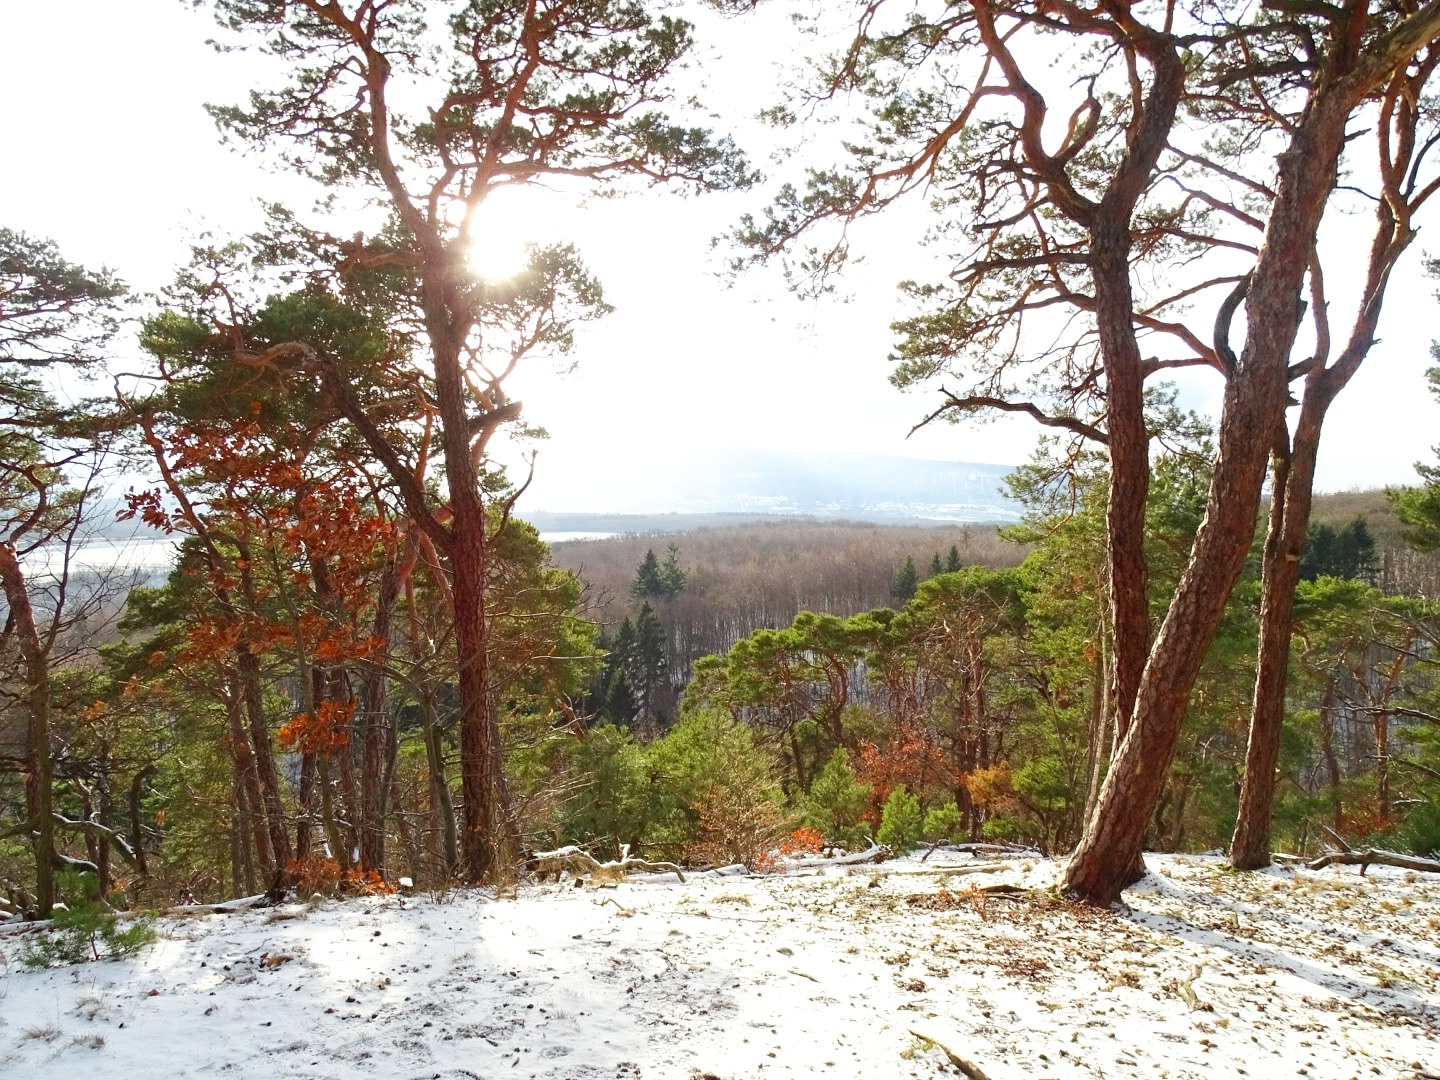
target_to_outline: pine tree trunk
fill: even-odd
[[[459,871],[459,854],[456,818],[444,764],[442,734],[436,720],[433,701],[427,698],[421,701],[427,758],[432,796],[438,821],[445,880],[451,880]]]
[[[9,617],[25,667],[27,720],[26,761],[26,782],[27,810],[36,869],[36,894],[39,918],[48,918],[55,903],[54,865],[56,860],[55,824],[53,802],[53,761],[50,748],[49,711],[50,698],[48,657],[39,637],[23,573],[14,546],[0,542],[0,580],[9,608]]]
[[[234,651],[246,718],[248,724],[267,832],[274,861],[273,871],[285,874],[292,855],[278,776],[271,745],[271,736],[264,712],[260,665],[248,645],[241,643]]]
[[[360,856],[359,863],[361,871],[383,872],[385,860],[385,824],[388,807],[390,720],[387,714],[388,698],[388,677],[376,666],[366,678],[364,689],[364,717],[362,733]],[[399,572],[396,560],[392,554],[387,558],[380,578],[372,636],[381,643],[382,656],[389,653],[394,611],[399,595]]]
[[[304,751],[301,756],[301,767],[297,794],[299,812],[296,828],[295,858],[302,864],[312,857],[314,844],[313,837],[316,818],[317,784],[317,755],[312,751]]]
[[[1206,515],[1196,537],[1191,556],[1145,665],[1132,714],[1093,813],[1064,877],[1067,893],[1098,905],[1113,903],[1140,870],[1145,835],[1167,777],[1190,694],[1251,545],[1271,440],[1255,438],[1256,432],[1274,432],[1283,421],[1288,400],[1289,360],[1302,314],[1301,291],[1315,236],[1334,178],[1351,102],[1345,94],[1321,90],[1315,96],[1281,161],[1277,193],[1247,297],[1247,337],[1244,350],[1227,383]],[[1117,627],[1117,664],[1123,644]]]
[[[1297,431],[1293,451],[1278,448],[1273,467],[1272,500],[1262,567],[1262,593],[1256,679],[1245,766],[1236,825],[1230,849],[1230,862],[1237,869],[1258,869],[1270,864],[1270,841],[1276,769],[1283,726],[1295,593],[1308,525],[1319,431],[1316,425],[1312,439]]]
[[[237,809],[243,825],[250,833],[255,859],[267,884],[272,880],[278,866],[270,845],[270,836],[267,829],[257,767],[244,725],[243,712],[243,694],[240,688],[238,674],[234,674],[226,699],[226,712],[229,725],[229,738],[236,776]],[[255,886],[252,867],[246,860],[247,887],[253,891]]]

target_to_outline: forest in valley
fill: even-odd
[[[1417,485],[1327,506],[1313,490],[1325,414],[1376,345],[1391,274],[1416,272],[1414,238],[1435,189],[1440,9],[1406,3],[1104,6],[1028,2],[857,6],[842,46],[767,118],[783,129],[834,103],[860,134],[787,184],[769,182],[711,114],[691,115],[670,88],[697,31],[638,2],[212,0],[222,47],[263,52],[267,82],[242,101],[209,106],[223,138],[316,189],[315,205],[268,203],[262,230],[201,238],[161,295],[132,294],[118,269],[82,267],[47,239],[0,227],[0,914],[43,917],[76,886],[131,909],[252,895],[508,884],[534,871],[536,854],[575,844],[596,857],[763,868],[782,850],[979,842],[1018,845],[1063,859],[1062,893],[1107,905],[1143,873],[1143,851],[1223,850],[1239,871],[1345,844],[1432,868],[1440,850],[1440,460],[1420,464]],[[548,182],[606,196],[649,185],[755,196],[730,238],[736,269],[784,262],[792,289],[812,296],[845,272],[849,226],[920,198],[951,270],[902,288],[912,313],[894,324],[893,384],[924,391],[921,425],[1022,413],[1047,436],[1007,481],[1019,525],[894,528],[797,521],[547,546],[519,509],[529,478],[498,447],[531,436],[511,376],[583,352],[585,325],[609,313],[602,287],[573,245],[532,246],[523,270],[489,277],[467,262],[472,220],[494,190]],[[118,517],[168,537],[174,557],[162,582],[80,561],[87,536],[114,525]],[[1341,253],[1364,272],[1327,292],[1322,224],[1343,214],[1365,237]],[[1168,376],[1202,370],[1224,388],[1215,417],[1190,412]],[[704,7],[744,21],[769,4],[715,0]],[[1074,69],[1062,87],[1035,73],[1060,56]]]

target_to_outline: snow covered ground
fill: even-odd
[[[162,919],[160,940],[135,959],[34,972],[14,960],[26,929],[0,926],[0,1078],[314,1077],[720,1080],[778,1077],[950,1077],[961,1072],[935,1040],[991,1077],[1440,1077],[1440,881],[1381,867],[1233,874],[1213,857],[1150,856],[1151,875],[1126,894],[1129,910],[1101,911],[1069,905],[1042,891],[1002,896],[966,893],[971,882],[1048,886],[1058,873],[1052,861],[1016,858],[1000,873],[970,874],[971,857],[938,853],[929,860],[770,875],[631,878],[617,887],[527,886],[503,900],[470,890]]]

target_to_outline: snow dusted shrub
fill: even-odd
[[[20,963],[32,968],[72,965],[105,958],[114,959],[133,955],[155,940],[154,917],[145,916],[132,920],[128,926],[122,926],[120,915],[100,898],[98,880],[94,874],[72,871],[63,873],[58,882],[60,894],[68,899],[66,904],[56,907],[52,914],[50,930],[26,942],[19,954]]]
[[[793,831],[779,842],[778,847],[760,856],[756,861],[753,868],[761,872],[775,872],[783,869],[783,861],[786,857],[803,854],[819,854],[823,852],[826,842],[825,837],[813,828],[802,827]]]
[[[905,854],[916,846],[921,837],[923,821],[917,796],[910,794],[902,784],[893,790],[884,806],[881,823],[877,836],[878,842],[888,847],[897,854]]]

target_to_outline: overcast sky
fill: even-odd
[[[877,222],[859,238],[868,259],[846,279],[836,300],[798,301],[769,270],[746,275],[732,288],[717,276],[725,252],[712,253],[710,241],[765,198],[753,192],[685,199],[650,194],[573,209],[564,200],[515,200],[513,215],[533,240],[572,239],[604,283],[616,314],[581,330],[569,375],[539,363],[516,381],[530,421],[548,429],[529,509],[621,507],[626,475],[655,459],[693,461],[696,483],[703,483],[706,462],[737,446],[854,451],[1009,464],[1027,457],[1035,429],[1022,418],[905,433],[932,406],[925,394],[902,395],[888,385],[889,322],[901,311],[893,285],[925,271],[912,220]],[[238,100],[249,90],[250,59],[209,49],[210,17],[176,0],[70,0],[42,3],[0,2],[0,148],[0,224],[56,240],[68,259],[111,267],[142,290],[167,282],[196,231],[238,232],[257,221],[256,196],[308,205],[309,192],[220,146],[202,103]],[[1423,376],[1436,323],[1434,285],[1419,274],[1424,231],[1392,290],[1380,344],[1330,413],[1318,483],[1323,491],[1414,482],[1413,464],[1440,442],[1440,411],[1426,392]],[[760,27],[723,26],[712,32],[701,66],[718,128],[758,142],[758,165],[773,172],[762,137],[748,118],[777,85],[776,59],[793,60],[795,49],[774,19]],[[1194,372],[1182,380],[1186,404],[1208,410],[1218,402],[1219,377]],[[1340,231],[1331,242],[1343,247],[1364,242]]]

